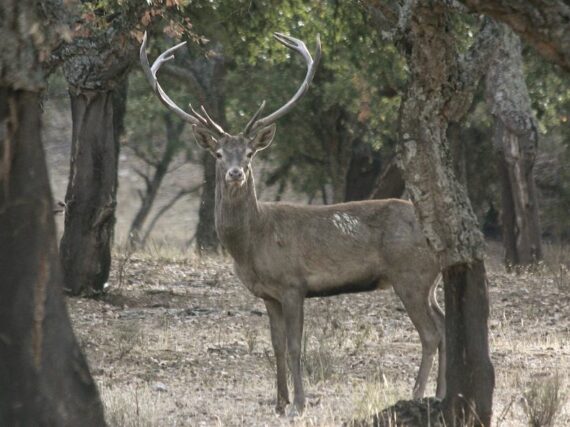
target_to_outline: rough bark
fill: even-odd
[[[0,425],[104,426],[103,412],[97,389],[92,379],[87,365],[73,334],[61,291],[62,286],[52,209],[52,199],[40,136],[41,114],[39,94],[26,91],[16,91],[0,88],[0,120],[2,124],[3,172],[0,182],[0,268],[3,276],[3,284],[0,290]]]
[[[454,361],[447,366],[448,388],[445,403],[447,425],[463,425],[464,418],[472,417],[480,424],[489,426],[491,421],[494,374],[488,350],[487,329],[488,308],[487,285],[483,261],[483,238],[465,190],[455,177],[446,133],[450,122],[458,122],[468,109],[476,86],[496,44],[496,30],[490,22],[486,23],[470,50],[462,58],[458,55],[454,36],[450,31],[450,11],[444,1],[408,1],[402,11],[400,22],[400,45],[406,56],[411,75],[410,82],[400,110],[400,144],[398,148],[398,161],[422,228],[441,265],[446,295],[461,295],[457,298],[446,298],[446,336],[448,360]]]
[[[473,11],[485,14],[497,20],[505,23],[523,39],[534,47],[536,51],[548,60],[557,64],[567,71],[570,71],[570,4],[564,0],[533,0],[529,1],[513,0],[459,0]]]
[[[161,156],[156,163],[152,164],[153,170],[152,177],[144,176],[146,186],[144,194],[141,191],[141,204],[130,226],[129,239],[130,244],[135,245],[142,243],[142,237],[141,232],[151,210],[163,180],[167,173],[178,147],[180,144],[180,136],[184,128],[184,122],[174,123],[168,114],[164,114],[165,128],[165,146]]]
[[[487,319],[489,315],[489,297],[484,264],[482,260],[476,260],[470,263],[456,264],[443,270],[446,317],[446,330],[447,362],[446,379],[448,391],[444,404],[448,424],[453,426],[490,425],[492,410],[492,391],[494,383],[494,372],[489,355]]]
[[[214,215],[215,209],[215,171],[216,167],[215,160],[207,151],[203,153],[202,161],[204,172],[204,178],[200,202],[199,213],[199,220],[196,233],[196,252],[201,255],[217,253],[219,246],[219,241],[215,227],[215,219]]]
[[[70,164],[70,177],[66,194],[66,212],[64,233],[60,245],[60,254],[64,271],[66,289],[73,295],[83,294],[87,295],[100,293],[108,279],[111,260],[111,247],[115,220],[116,192],[118,183],[117,164],[119,148],[119,133],[122,128],[122,119],[124,111],[126,76],[133,62],[135,51],[127,38],[110,27],[109,31],[92,33],[85,37],[78,37],[61,48],[59,54],[65,60],[63,68],[69,87],[73,123],[72,146]]]
[[[119,148],[118,137],[115,127],[113,100],[113,91],[78,91],[71,89],[70,94],[73,126],[70,175],[65,199],[66,209],[64,233],[60,245],[60,253],[65,279],[65,289],[72,295],[97,293],[102,291],[109,275],[111,260],[111,248],[115,216],[117,181],[117,165]]]
[[[462,131],[462,123],[449,123],[447,134],[447,138],[449,143],[454,172],[459,182],[464,188],[468,189],[467,172],[467,152],[466,143],[463,139]]]
[[[8,0],[3,2],[0,17],[0,33],[3,43],[0,60],[0,270],[3,274],[0,288],[0,426],[104,426],[103,410],[96,388],[72,330],[62,293],[61,277],[52,210],[52,199],[41,140],[41,119],[40,96],[44,83],[37,49],[50,37],[35,13],[36,2],[29,0]]]
[[[542,258],[541,234],[538,213],[538,204],[534,179],[534,169],[538,140],[537,124],[531,109],[529,95],[524,78],[520,39],[511,30],[505,28],[501,40],[486,77],[486,95],[488,104],[494,117],[494,145],[498,155],[498,171],[501,185],[503,240],[505,251],[505,260],[508,265],[531,265]]]

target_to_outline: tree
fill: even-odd
[[[198,43],[189,46],[190,55],[185,49],[176,54],[177,62],[167,64],[161,69],[161,73],[177,86],[185,85],[185,96],[172,96],[184,100],[181,105],[190,103],[197,106],[204,106],[214,119],[223,126],[227,127],[225,108],[225,76],[227,69],[228,59],[224,51],[224,47],[217,39],[209,43],[203,36]],[[215,189],[215,160],[211,154],[200,151],[201,162],[203,169],[203,179],[197,227],[195,237],[197,254],[210,254],[217,253],[219,248],[219,241],[215,230],[214,219]],[[207,25],[212,21],[212,16],[216,8],[208,3],[200,7],[188,9],[188,13],[199,32],[212,32],[212,26]],[[199,188],[190,188],[181,190],[174,200],[179,200],[181,196],[193,192]],[[168,92],[175,93],[175,89]],[[201,20],[207,21],[205,25]]]
[[[167,10],[177,5],[157,5],[132,1],[107,0],[102,2],[85,1],[75,13],[78,17],[78,24],[72,41],[58,49],[57,54],[64,62],[64,73],[69,85],[73,125],[70,176],[65,200],[66,210],[64,233],[60,245],[60,254],[64,272],[66,290],[73,295],[100,293],[108,279],[111,262],[111,249],[115,220],[119,142],[126,99],[126,76],[135,62],[141,30],[160,18],[167,18]],[[165,19],[166,25],[171,33],[178,35],[186,34],[184,28]]]
[[[211,37],[222,41],[228,56],[235,59],[236,67],[229,68],[226,86],[228,104],[227,112],[230,122],[244,119],[257,108],[262,99],[267,99],[267,110],[275,108],[295,90],[295,84],[299,80],[297,58],[286,59],[282,51],[274,47],[269,36],[275,30],[292,34],[306,40],[313,40],[319,32],[323,44],[324,54],[310,92],[296,110],[279,124],[281,130],[269,158],[274,167],[265,182],[268,186],[278,184],[277,199],[287,186],[308,195],[311,201],[319,192],[324,195],[323,200],[339,202],[369,197],[384,160],[393,157],[391,141],[395,140],[397,112],[400,90],[403,86],[402,71],[403,63],[393,46],[382,42],[379,35],[370,28],[367,14],[350,3],[336,1],[307,3],[297,0],[289,0],[281,3],[279,9],[271,2],[232,2],[228,10],[223,10],[227,2],[220,2],[216,10],[223,25],[220,31],[207,30]],[[358,184],[349,183],[348,176],[360,178]],[[247,85],[242,84],[244,74],[250,77]]]
[[[459,0],[473,11],[485,14],[508,25],[524,40],[533,46],[540,55],[557,64],[567,71],[570,71],[570,24],[570,6],[566,0],[535,0],[531,1],[509,0]]]
[[[499,177],[501,183],[502,217],[502,231],[505,250],[505,260],[508,265],[530,265],[542,259],[541,233],[538,215],[538,204],[533,172],[537,152],[538,138],[538,126],[531,109],[531,104],[523,72],[521,45],[519,37],[506,27],[503,31],[500,43],[495,53],[486,77],[487,98],[489,106],[494,117],[494,145],[499,155],[497,160]]]
[[[145,163],[149,172],[137,170],[137,174],[142,177],[145,183],[144,191],[139,190],[139,196],[141,200],[141,204],[131,224],[129,232],[129,241],[131,245],[138,245],[142,243],[142,232],[144,224],[150,212],[164,178],[167,174],[172,161],[182,145],[180,139],[181,134],[184,128],[184,122],[180,121],[175,121],[170,115],[163,113],[162,118],[165,127],[164,136],[164,142],[158,145],[155,140],[151,138],[149,144],[143,145],[137,140],[129,145],[136,155],[140,159]],[[155,145],[161,146],[159,150]]]
[[[226,96],[224,78],[227,71],[227,59],[223,51],[222,45],[215,42],[207,58],[198,58],[193,61],[191,69],[196,82],[201,89],[201,96],[202,104],[222,127],[227,129],[227,123],[225,109],[225,100]],[[204,178],[199,211],[199,220],[196,232],[196,249],[199,254],[212,254],[218,251],[220,243],[216,232],[214,219],[215,199],[215,159],[209,152],[202,152],[202,162],[204,173]]]
[[[445,1],[420,2],[412,0],[405,2],[398,12],[391,8],[378,9],[386,19],[397,25],[394,35],[407,61],[410,75],[408,87],[400,108],[400,140],[397,159],[422,228],[442,267],[446,313],[447,394],[444,403],[447,425],[461,425],[475,421],[487,426],[491,423],[494,373],[489,354],[487,321],[489,312],[487,285],[483,255],[483,239],[464,187],[457,182],[453,171],[446,132],[450,122],[459,122],[469,108],[476,87],[490,60],[491,54],[497,42],[497,26],[487,20],[470,48],[463,55],[459,55],[455,34],[452,30],[451,12]],[[371,7],[378,6],[378,2],[371,1]]]
[[[3,2],[0,23],[2,29],[3,47],[0,57],[0,146],[1,155],[0,184],[0,266],[3,278],[0,288],[0,425],[104,426],[103,410],[96,386],[73,333],[62,293],[62,280],[57,252],[52,200],[41,140],[41,93],[45,85],[41,60],[47,57],[56,34],[49,18],[44,15],[47,9],[30,0],[8,0]]]

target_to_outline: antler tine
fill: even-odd
[[[222,127],[213,121],[212,119],[207,112],[203,105],[202,104],[201,109],[209,125],[210,126],[216,129],[220,134],[224,134],[225,133]]]
[[[244,134],[248,134],[251,129],[251,128],[256,121],[263,110],[266,104],[266,100],[263,100],[260,106],[256,112],[247,124],[244,130]]]
[[[246,134],[272,123],[283,116],[288,113],[307,91],[314,77],[321,55],[321,47],[320,36],[317,34],[316,45],[315,58],[314,61],[304,42],[293,37],[275,32],[274,37],[275,39],[290,49],[294,50],[302,56],[307,64],[307,72],[304,80],[295,94],[289,101],[276,111],[265,117],[255,120],[260,111],[255,114],[246,127]]]
[[[189,104],[190,109],[194,115],[195,116],[198,118],[202,125],[206,126],[208,125],[208,121],[198,112],[193,108],[192,104]]]
[[[207,127],[212,128],[216,131],[222,136],[225,132],[222,127],[213,121],[206,111],[204,106],[201,106],[202,114],[195,110],[191,104],[188,104],[192,112],[200,121],[202,125]]]
[[[147,43],[147,34],[145,31],[140,50],[140,61],[146,78],[155,93],[161,102],[178,116],[182,119],[192,124],[205,126],[210,128],[216,132],[223,134],[224,132],[222,128],[210,119],[209,121],[198,114],[196,117],[186,112],[176,105],[168,95],[164,92],[157,79],[156,75],[162,64],[174,58],[173,52],[186,44],[186,42],[180,43],[168,49],[156,58],[156,59],[151,67],[146,53]]]

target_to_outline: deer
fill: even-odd
[[[180,118],[190,123],[196,143],[216,158],[215,225],[220,242],[233,259],[235,274],[249,291],[264,302],[269,319],[271,341],[276,362],[277,413],[283,415],[290,402],[287,381],[287,363],[291,374],[294,391],[293,405],[289,407],[289,415],[302,414],[305,408],[305,395],[302,376],[301,357],[305,299],[393,288],[420,336],[422,356],[412,395],[416,399],[423,397],[436,352],[438,352],[438,368],[436,397],[443,398],[446,392],[445,371],[445,319],[435,294],[441,271],[416,218],[413,206],[409,201],[394,199],[360,201],[328,205],[298,205],[279,202],[272,203],[257,201],[252,162],[257,154],[271,145],[276,132],[276,121],[292,110],[309,88],[321,56],[321,43],[317,35],[315,60],[302,40],[279,33],[273,33],[276,40],[302,57],[308,67],[304,80],[292,98],[271,114],[261,117],[265,104],[264,100],[240,134],[227,134],[208,114],[204,106],[198,112],[189,104],[190,114],[177,106],[163,90],[157,79],[157,73],[164,62],[174,59],[173,52],[183,46],[185,42],[175,45],[158,56],[151,67],[146,53],[147,39],[145,32],[140,51],[140,60],[145,75],[153,91],[164,105]]]

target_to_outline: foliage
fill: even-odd
[[[304,67],[298,58],[290,58],[292,53],[271,38],[272,31],[280,31],[302,39],[313,53],[316,37],[320,34],[323,50],[323,56],[310,91],[292,113],[280,120],[276,143],[268,154],[274,163],[277,173],[283,165],[295,165],[287,169],[289,180],[297,191],[314,194],[336,174],[330,157],[335,155],[329,130],[337,126],[346,127],[346,132],[357,136],[376,150],[387,146],[389,151],[395,139],[400,89],[403,85],[403,64],[393,45],[382,42],[382,37],[371,25],[364,11],[347,2],[327,1],[306,2],[290,0],[281,2],[277,8],[271,1],[242,2],[219,2],[216,12],[221,17],[216,26],[206,25],[202,28],[200,19],[195,21],[196,31],[222,40],[226,53],[234,59],[235,67],[227,76],[228,95],[227,114],[233,132],[239,131],[264,98],[267,102],[266,112],[274,111],[293,95],[304,75]],[[341,123],[334,123],[334,114],[341,116]]]
[[[127,113],[125,117],[125,143],[137,152],[139,156],[150,161],[146,163],[152,163],[153,159],[159,159],[166,144],[166,137],[164,119],[164,114],[170,114],[172,121],[179,123],[181,119],[168,112],[151,91],[147,82],[142,73],[132,73],[129,80],[129,96],[127,106]],[[180,105],[187,105],[190,100],[188,96],[180,95],[172,98],[177,98]],[[171,81],[166,79],[166,83],[160,83],[167,89],[171,89],[170,92],[185,92],[180,90],[175,91]],[[179,141],[176,147],[176,151],[191,147],[191,145]]]
[[[221,45],[228,65],[225,81],[226,114],[230,132],[239,132],[263,99],[267,101],[266,113],[277,109],[295,92],[304,75],[304,65],[285,48],[271,38],[271,32],[278,31],[303,39],[312,53],[317,33],[322,40],[323,56],[312,87],[297,107],[280,121],[275,144],[262,157],[272,165],[264,180],[267,184],[286,183],[311,198],[321,193],[324,187],[330,186],[338,169],[332,131],[341,128],[340,138],[352,136],[387,159],[391,156],[397,137],[397,119],[402,90],[406,82],[407,70],[393,43],[384,39],[384,35],[364,10],[354,3],[331,0],[321,0],[308,3],[297,0],[285,0],[277,3],[269,0],[239,0],[231,2],[216,0],[190,0],[176,3],[176,9],[191,26],[192,34],[181,37],[192,41],[187,51],[183,49],[176,57],[186,65],[188,58],[209,57],[214,47]],[[541,217],[548,235],[564,235],[570,227],[564,213],[570,209],[570,173],[565,165],[570,161],[568,142],[570,138],[570,87],[567,76],[541,59],[531,50],[525,49],[527,82],[542,134],[536,171],[539,189],[546,204]],[[491,142],[492,121],[480,92],[460,133],[467,150],[467,182],[474,207],[482,223],[490,207],[500,208],[494,152]],[[143,84],[140,89],[148,94],[129,108],[134,113],[141,109],[137,117],[130,119],[132,136],[137,141],[150,141],[163,132],[158,116],[162,106],[153,100]],[[452,22],[460,52],[464,52],[471,43],[479,25],[476,17],[455,13]],[[192,85],[183,86],[163,73],[161,81],[179,105],[198,104],[201,98]],[[180,38],[172,35],[151,38],[152,58]],[[166,4],[152,2],[155,7]]]
[[[541,203],[543,228],[547,236],[554,238],[570,238],[570,219],[568,215],[570,208],[570,152],[570,79],[569,75],[540,57],[532,49],[527,49],[525,53],[526,77],[532,102],[532,106],[539,122],[541,136],[537,166],[536,177],[542,198]]]
[[[74,28],[76,36],[87,37],[98,32],[107,32],[111,30],[119,30],[123,35],[141,42],[143,33],[146,29],[155,30],[160,29],[166,36],[175,38],[196,36],[191,32],[192,25],[189,17],[182,15],[183,8],[188,2],[184,0],[89,0],[81,2],[79,11],[81,18]]]

